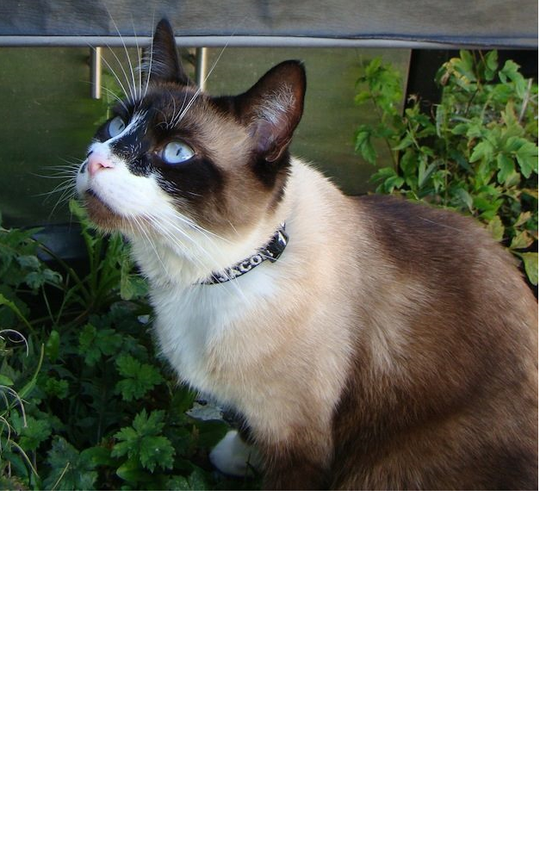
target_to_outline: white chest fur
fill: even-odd
[[[168,283],[151,286],[151,299],[155,312],[156,330],[161,350],[181,378],[200,390],[211,394],[223,403],[234,403],[237,394],[234,390],[235,372],[239,377],[250,356],[243,344],[242,325],[251,323],[277,295],[277,288],[271,264],[267,263],[235,281],[211,285],[197,284],[182,288]]]

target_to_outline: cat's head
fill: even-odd
[[[305,89],[305,74],[301,63],[294,61],[283,62],[272,69],[244,94],[228,97],[211,97],[200,91],[189,79],[182,68],[170,24],[164,20],[158,24],[147,58],[148,69],[141,88],[134,98],[115,107],[111,117],[97,132],[77,177],[77,189],[93,221],[104,230],[123,232],[128,235],[157,231],[166,237],[179,220],[224,236],[239,232],[274,208],[282,194],[289,168],[289,143],[302,114]]]

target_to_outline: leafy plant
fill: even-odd
[[[497,52],[477,53],[462,51],[458,56],[443,64],[435,78],[441,92],[440,101],[427,112],[418,98],[413,96],[401,110],[403,83],[397,70],[377,58],[365,65],[358,81],[360,90],[355,99],[358,104],[370,102],[380,118],[377,124],[359,126],[354,144],[358,153],[375,166],[383,144],[387,146],[393,164],[378,170],[373,177],[378,192],[402,194],[414,200],[423,200],[471,214],[484,223],[497,241],[504,243],[521,261],[528,279],[536,285],[538,281],[538,197],[536,175],[538,170],[537,126],[538,112],[538,86],[531,80],[525,79],[516,63],[508,59],[500,68]]]
[[[34,389],[43,357],[43,347],[35,374],[30,374],[28,369],[18,372],[13,358],[14,350],[22,345],[29,355],[29,344],[23,335],[12,329],[7,329],[0,332],[0,489],[24,489],[24,479],[33,482],[37,477],[35,466],[35,450],[42,440],[51,434],[50,426],[38,418],[28,415],[26,411],[25,398]]]
[[[181,490],[257,488],[257,482],[231,482],[213,471],[207,459],[208,450],[227,432],[228,427],[222,420],[201,421],[190,416],[196,393],[178,385],[175,378],[155,353],[144,280],[133,270],[126,245],[120,237],[105,238],[93,232],[79,207],[74,203],[71,210],[81,223],[88,256],[84,271],[67,266],[40,244],[37,232],[0,229],[0,328],[7,329],[0,333],[0,489],[65,490]]]

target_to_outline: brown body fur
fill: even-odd
[[[283,449],[268,448],[269,486],[368,490],[537,489],[537,371],[536,302],[510,258],[477,224],[456,214],[379,196],[358,199],[354,207],[358,233],[369,234],[369,243],[361,238],[354,262],[350,262],[350,318],[344,337],[353,337],[346,383],[326,428],[315,431],[309,421]]]

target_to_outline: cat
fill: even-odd
[[[537,304],[509,253],[494,242],[481,225],[460,214],[390,196],[346,197],[328,178],[290,154],[289,145],[303,112],[306,79],[303,64],[295,60],[279,63],[242,95],[212,97],[196,88],[183,70],[170,24],[163,19],[155,29],[143,86],[135,97],[115,107],[111,118],[98,130],[77,176],[77,189],[94,223],[105,232],[119,231],[127,237],[136,263],[148,279],[159,347],[182,380],[235,413],[261,456],[265,488],[299,490],[537,490]]]

